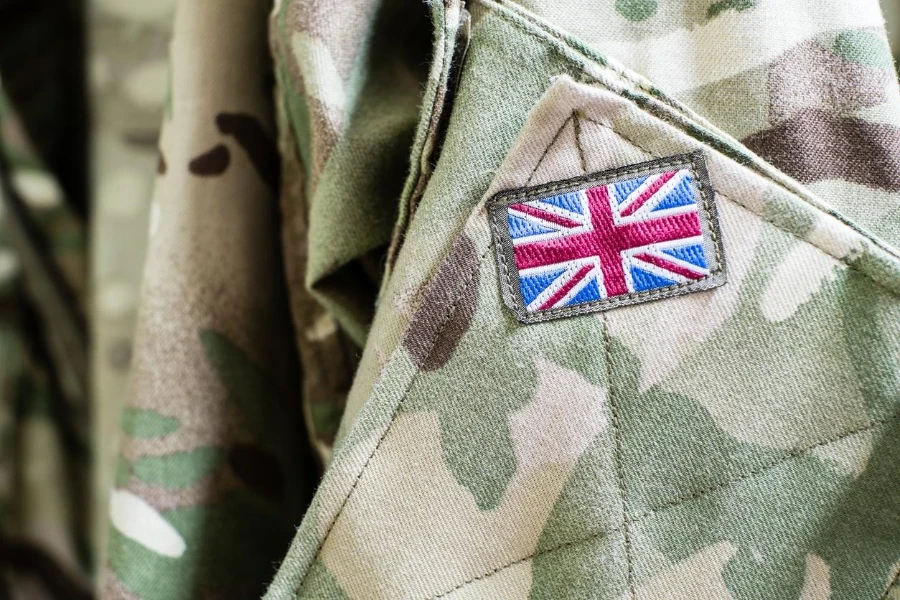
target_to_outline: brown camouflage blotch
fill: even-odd
[[[192,159],[189,164],[189,170],[192,174],[205,177],[220,175],[226,171],[230,163],[230,154],[227,148],[222,144],[218,144],[206,152]]]
[[[770,68],[768,77],[770,122],[777,123],[789,118],[800,110],[812,108],[830,109],[836,112],[845,113],[881,104],[887,100],[886,87],[891,76],[887,71],[851,62],[837,55],[817,42],[811,41],[800,45],[783,54]]]
[[[244,149],[259,175],[263,180],[273,191],[277,191],[279,187],[279,178],[280,157],[277,147],[267,131],[256,117],[245,113],[223,113],[218,114],[215,119],[217,127],[222,134],[233,136],[240,146]]]
[[[891,125],[874,123],[848,117],[841,117],[822,109],[806,109],[774,127],[746,138],[742,141],[748,148],[801,182],[808,183],[832,179],[842,179],[875,188],[900,192],[900,129]]]
[[[167,164],[163,153],[161,149],[158,152],[158,158],[156,170],[157,174],[162,175],[166,174],[167,168]]]
[[[416,365],[425,370],[436,370],[445,364],[451,357],[460,340],[469,328],[477,305],[477,296],[479,259],[473,241],[463,234],[456,241],[436,274],[426,288],[421,302],[412,319],[402,341],[403,345],[413,358]]]

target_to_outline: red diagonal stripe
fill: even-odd
[[[621,212],[622,216],[630,216],[644,205],[650,199],[670,180],[679,172],[677,171],[664,173],[661,175],[635,200],[630,204]]]
[[[643,253],[634,256],[634,258],[677,274],[689,279],[701,279],[704,275],[688,269],[680,265],[647,253]]]
[[[541,305],[540,310],[545,310],[551,307],[568,293],[590,272],[593,267],[589,265],[584,266],[545,302]]]
[[[582,224],[572,220],[541,209],[524,204],[512,204],[509,208],[536,218],[559,225],[563,227],[572,228],[578,227]]]

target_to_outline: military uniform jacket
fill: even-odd
[[[195,0],[178,4],[171,62],[171,107],[164,122],[132,377],[110,518],[106,598],[453,599],[883,600],[900,597],[900,97],[877,0],[469,0],[323,2],[316,0]]]

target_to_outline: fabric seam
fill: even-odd
[[[866,424],[823,441],[790,451],[774,460],[763,464],[749,472],[716,485],[708,486],[688,495],[682,496],[674,500],[649,509],[631,517],[630,523],[637,523],[655,514],[661,513],[691,501],[700,499],[711,494],[753,478],[803,456],[819,448],[839,442],[849,437],[870,431],[900,418],[900,412],[884,418],[872,421]],[[589,542],[602,537],[622,532],[624,524],[613,528],[598,531],[582,538],[561,543],[555,546],[529,554],[459,584],[453,588],[431,597],[427,600],[438,600],[474,582],[489,578],[507,568],[528,560],[565,548]],[[893,581],[900,580],[900,572]],[[890,589],[892,583],[888,586],[887,593]],[[885,600],[886,594],[880,600]]]
[[[489,3],[482,0],[473,0],[517,29],[526,34],[552,46],[555,51],[581,75],[600,85],[606,90],[629,101],[639,109],[672,126],[677,127],[669,116],[658,114],[658,110],[641,105],[640,97],[627,89],[615,90],[585,69],[585,64],[594,62],[609,70],[650,99],[676,111],[681,111],[679,103],[656,91],[600,57],[592,55],[572,45],[571,41],[561,37],[558,31],[548,30],[546,25],[537,23],[521,13],[516,5],[509,6],[504,3]],[[803,197],[762,170],[754,168],[752,170],[774,185],[783,189],[815,212],[830,216],[896,260],[900,260],[899,251],[871,234],[829,207],[819,206]],[[733,161],[740,163],[730,152],[724,152],[721,146],[725,143],[716,136],[707,134],[704,129],[704,139],[697,142],[712,148]],[[743,207],[780,229],[787,230],[754,210]],[[761,161],[751,152],[738,152],[740,157],[751,157],[755,161]],[[581,61],[560,50],[559,46],[577,54]],[[694,116],[683,113],[684,120],[689,123]],[[827,251],[810,242],[813,246],[830,255]],[[587,85],[594,87],[591,83],[583,82]],[[893,296],[899,293],[891,292]]]
[[[848,268],[860,274],[879,288],[893,296],[899,296],[898,292],[892,290],[868,273],[862,270],[852,261],[850,257],[842,257],[836,256],[818,245],[766,217],[745,204],[722,192],[717,189],[713,188],[715,194],[744,209],[762,221],[787,234],[799,241],[815,249],[823,255],[843,264]],[[619,132],[610,125],[590,118],[584,117],[588,121],[603,127],[631,145],[653,157],[659,158],[657,154],[643,147]],[[734,158],[726,157],[733,162]],[[812,207],[818,212],[818,208]],[[870,238],[864,236],[866,240]]]
[[[390,419],[374,448],[361,467],[330,524],[322,536],[312,560],[294,591],[294,596],[298,598],[301,589],[310,571],[311,566],[319,557],[327,539],[366,470],[369,463],[374,457],[390,430],[409,391],[422,369],[418,367],[404,388],[398,401],[392,412]],[[453,301],[432,338],[427,351],[424,363],[431,355],[445,327],[455,313],[463,296],[479,272],[491,249],[490,244],[481,255],[470,273],[460,285]],[[547,153],[566,125],[568,120],[561,125],[549,143],[532,173],[536,172]]]
[[[892,589],[900,580],[900,570],[896,573],[892,579],[891,579],[883,593],[879,598],[879,600],[886,600]]]
[[[374,457],[390,430],[408,393],[409,389],[422,369],[417,368],[415,373],[405,387],[399,400],[393,410],[392,415],[376,445],[361,467],[330,524],[322,536],[312,560],[306,569],[295,589],[294,596],[299,597],[300,591],[310,572],[312,565],[320,557],[322,549],[338,519],[349,501],[368,465]],[[702,489],[694,495],[675,500],[674,504],[662,505],[662,507],[646,511],[633,518],[633,522],[651,515],[666,508],[670,508],[689,500],[697,498],[759,474],[807,451],[817,447],[838,441],[850,435],[873,428],[897,417],[897,415],[888,418],[872,422],[867,426],[847,433],[839,437],[819,443],[806,449],[788,455],[777,462],[764,468],[748,472],[741,477],[724,482],[718,485]],[[719,192],[713,188],[712,191],[755,215],[761,220],[790,235],[796,239],[809,245],[844,264],[849,268],[859,273],[878,287],[888,292],[893,296],[897,294],[875,279],[869,274],[861,270],[846,259],[836,257],[817,245],[809,241],[742,204]],[[460,287],[457,295],[430,342],[427,357],[431,355],[444,328],[458,308],[459,303],[475,276],[480,270],[484,261],[491,250],[490,246],[482,253],[475,267]],[[612,126],[588,119],[589,121],[601,124],[612,132],[618,137],[654,157],[658,155],[643,148],[617,131]],[[539,35],[524,28],[516,21],[503,13],[493,11],[515,26],[530,35],[543,39]],[[450,591],[439,594],[436,598],[447,594],[469,582],[465,582]],[[588,541],[601,534],[598,534],[581,541]],[[568,120],[560,126],[560,131],[567,124]],[[815,211],[820,212],[819,208],[810,205]],[[541,159],[541,161],[549,150],[549,145]],[[488,4],[479,3],[483,6],[491,8]],[[570,58],[566,57],[568,61],[574,63]],[[502,567],[493,572],[501,570],[506,567]],[[862,237],[869,239],[867,235]],[[559,131],[554,138],[558,137]],[[532,557],[538,555],[533,553]],[[665,119],[660,119],[665,123]],[[476,212],[480,207],[476,207]],[[553,549],[542,552],[545,553]],[[492,227],[494,226],[492,218]],[[658,296],[662,298],[667,296]]]
[[[621,498],[623,522],[621,528],[623,536],[626,564],[626,586],[630,600],[635,599],[633,553],[630,534],[631,519],[629,515],[629,506],[627,488],[623,460],[623,444],[617,404],[615,398],[612,376],[612,364],[611,341],[608,322],[605,314],[601,314],[602,321],[607,379],[607,385],[614,442],[614,458],[617,484]]]

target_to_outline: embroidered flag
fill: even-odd
[[[712,188],[708,180],[702,152],[635,165],[591,176],[498,194],[489,205],[505,301],[524,323],[587,313],[711,288],[724,283],[723,259]]]

